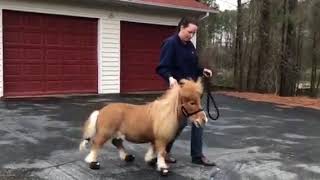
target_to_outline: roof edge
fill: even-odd
[[[185,10],[189,10],[199,12],[205,12],[214,13],[218,13],[219,11],[214,9],[210,9],[208,6],[208,9],[194,8],[183,6],[172,5],[160,3],[149,2],[145,2],[136,0],[118,0],[125,3],[137,4],[141,5],[154,6],[166,8],[179,9]]]

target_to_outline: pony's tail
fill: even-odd
[[[96,110],[92,112],[88,119],[85,123],[83,129],[83,139],[79,146],[79,150],[82,151],[87,148],[88,145],[92,137],[94,137],[96,133],[96,125],[99,113],[99,112],[100,111]]]

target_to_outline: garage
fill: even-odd
[[[175,26],[171,26],[159,25],[121,21],[120,32],[121,30],[120,40],[121,38],[121,56],[120,89],[121,93],[135,92],[142,91],[157,91],[166,89],[167,87],[166,83],[156,74],[155,69],[159,62],[160,48],[163,41],[165,39],[171,35],[175,32],[176,28]]]
[[[97,36],[97,24],[98,20],[94,18],[86,18],[69,16],[55,15],[5,10],[3,10],[3,71],[4,97],[19,96],[31,96],[61,94],[77,94],[98,93]]]
[[[202,19],[217,11],[207,5],[195,0],[177,1],[166,0],[156,1],[152,0],[136,1],[113,1],[105,0],[53,1],[25,0],[14,1],[10,0],[0,0],[0,98],[28,97],[41,96],[105,94],[112,94],[138,92],[157,92],[168,88],[165,82],[156,74],[155,69],[159,62],[160,47],[163,41],[175,32],[177,24],[180,18],[187,15]]]

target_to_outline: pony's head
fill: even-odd
[[[182,113],[186,118],[187,116],[192,123],[193,123],[198,127],[203,126],[208,120],[205,113],[202,108],[201,102],[201,98],[203,91],[203,87],[201,82],[201,78],[200,77],[197,81],[182,79],[179,83],[181,88],[179,93],[181,105],[181,109]]]

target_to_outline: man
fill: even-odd
[[[184,79],[191,78],[194,80],[203,75],[207,77],[211,77],[213,72],[209,69],[199,67],[198,58],[195,48],[191,40],[197,31],[198,27],[198,22],[194,18],[188,17],[183,17],[180,21],[177,27],[177,33],[176,33],[165,40],[161,48],[160,57],[160,62],[155,71],[172,87],[175,83],[176,85],[179,80]],[[191,141],[191,149],[192,163],[205,165],[208,166],[213,166],[217,165],[213,162],[211,162],[203,155],[202,148],[203,143],[202,142],[203,130],[200,126],[199,128],[192,124]],[[169,163],[175,163],[177,160],[170,156],[170,151],[174,141],[173,140],[166,148],[168,155],[165,160]],[[186,119],[181,126],[177,135],[178,136],[187,124]]]

